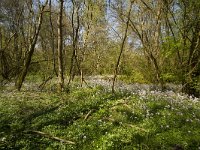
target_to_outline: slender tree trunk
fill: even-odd
[[[186,81],[184,91],[185,92],[196,97],[200,97],[200,90],[198,90],[197,86],[198,82],[197,80],[199,76],[200,78],[200,58],[199,60],[200,54],[200,50],[199,52],[200,46],[200,31],[198,27],[196,27],[194,33],[193,31],[193,36],[191,41],[191,45],[190,46],[188,59],[187,66]]]
[[[51,10],[52,5],[51,0],[49,0],[49,5],[50,13],[49,18],[51,29],[51,45],[52,49],[53,61],[53,73],[57,74],[55,75],[58,76],[58,74],[56,70],[56,60],[55,51],[54,36],[54,32],[52,20],[52,11],[51,13],[52,9]]]
[[[156,69],[156,73],[157,75],[158,81],[161,87],[161,90],[164,90],[165,86],[164,88],[164,81],[162,77],[162,71],[160,66],[159,65],[159,59],[158,59],[160,55],[161,48],[160,47],[161,31],[161,18],[162,4],[159,0],[158,3],[158,8],[156,18],[157,22],[156,26],[155,41],[155,46],[157,51],[156,52],[157,58],[156,60],[154,56],[153,59],[154,65]]]
[[[63,68],[63,55],[62,57],[63,53],[62,55],[63,49],[63,41],[62,28],[62,24],[63,10],[63,6],[64,0],[60,0],[59,3],[59,14],[57,22],[58,26],[58,92],[61,92],[63,90],[64,84]]]
[[[74,16],[75,6],[73,5],[75,5],[73,0],[72,1],[73,6],[71,7],[73,7],[72,10],[72,17],[71,15],[72,19],[72,25],[71,23],[72,27],[73,36],[72,34],[73,38],[72,36],[73,40],[72,43],[73,41],[73,47],[71,59],[70,67],[69,74],[69,78],[67,86],[68,85],[69,86],[72,79],[72,75],[74,68],[74,64],[75,50],[75,44],[74,39],[75,35],[74,22]]]
[[[3,41],[2,30],[0,26],[0,51],[2,49],[3,45]]]
[[[14,42],[13,44],[14,44],[15,59],[15,64],[16,62],[15,67],[15,68],[13,73],[15,74],[13,74],[16,78],[17,76],[20,72],[20,67],[22,63],[21,55],[22,53],[22,49],[19,45],[19,36],[17,31],[16,30],[16,35],[14,35],[14,40],[13,38]],[[15,79],[15,85],[17,85],[17,79]]]
[[[21,53],[19,47],[19,41],[18,34],[16,31],[16,34],[14,36],[14,44],[13,42],[14,46],[15,57],[16,63],[16,70],[18,71],[20,67],[20,65],[21,55],[20,57]]]
[[[19,91],[20,91],[23,83],[27,74],[28,70],[31,60],[33,54],[35,49],[35,47],[38,37],[41,27],[43,18],[43,12],[46,5],[43,5],[45,6],[41,6],[43,7],[41,8],[38,22],[37,27],[35,33],[32,38],[31,41],[28,52],[27,57],[25,59],[25,64],[20,75],[19,76],[16,83],[16,87],[18,90]],[[46,0],[46,3],[44,4],[47,4],[48,0]]]
[[[73,9],[72,16],[72,20],[73,36],[73,50],[71,58],[71,64],[70,68],[68,85],[68,87],[70,83],[73,79],[75,75],[74,69],[75,67],[75,63],[77,64],[78,70],[80,70],[77,58],[77,49],[78,39],[79,29],[80,23],[78,11],[79,11],[79,7],[78,5],[78,10],[76,12],[77,22],[77,26],[76,28],[74,24],[75,10],[75,2],[76,1],[72,0],[73,6],[72,5]]]
[[[112,86],[112,92],[114,95],[115,91],[115,82],[118,74],[118,70],[120,61],[123,51],[125,43],[127,36],[128,29],[129,25],[130,17],[132,6],[132,1],[129,9],[129,10],[127,19],[125,32],[123,40],[121,46],[120,50],[120,54],[119,54],[117,62],[114,70],[114,74]]]
[[[161,90],[164,90],[164,83],[163,79],[161,75],[161,71],[159,66],[158,63],[157,59],[154,57],[152,53],[150,55],[150,59],[152,62],[155,70],[157,82],[160,84],[161,88]]]

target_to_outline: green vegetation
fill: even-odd
[[[109,90],[99,86],[95,88],[75,88],[69,93],[58,94],[50,92],[40,92],[32,91],[20,92],[4,90],[0,95],[0,149],[22,149],[26,150],[51,149],[67,149],[104,150],[125,149],[129,150],[136,149],[149,149],[153,150],[160,149],[174,149],[179,148],[191,150],[200,148],[200,102],[196,100],[182,97],[178,95],[169,97],[165,97],[152,95],[141,95],[118,91],[114,96]]]
[[[200,0],[63,0],[0,0],[0,149],[45,150],[68,150],[72,149],[79,150],[136,150],[140,149],[149,150],[193,150],[200,149],[200,27]]]
[[[200,97],[200,27],[200,0],[142,0],[138,1],[134,0],[33,0],[29,1],[25,0],[0,0],[0,87],[10,83],[15,83],[15,89],[20,91],[26,81],[36,82],[40,81],[40,88],[47,88],[52,78],[56,78],[56,82],[54,86],[61,93],[64,89],[64,82],[69,86],[74,82],[74,78],[81,76],[81,84],[84,84],[84,79],[90,76],[112,76],[109,81],[113,80],[112,89],[114,94],[116,78],[126,83],[154,84],[159,85],[164,91],[168,83],[172,84],[181,85],[180,91],[186,93],[191,96]]]

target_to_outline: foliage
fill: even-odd
[[[200,1],[194,0],[158,0],[137,1],[123,0],[111,0],[107,1],[97,0],[62,0],[58,1],[48,0],[45,4],[44,0],[31,1],[23,0],[0,0],[0,149],[22,149],[26,150],[51,149],[69,149],[85,150],[92,149],[97,150],[136,149],[184,149],[189,150],[200,149],[200,100],[192,96],[200,97],[200,35]],[[180,86],[182,90],[189,95],[175,93]],[[111,84],[118,75],[117,80],[112,89],[116,90],[111,92]],[[64,3],[64,8],[60,7],[60,14],[58,3]],[[69,81],[65,87],[64,82]],[[14,90],[15,85],[19,91]],[[66,77],[64,81],[62,75]]]
[[[0,93],[0,101],[0,149],[52,149],[128,149],[174,149],[178,147],[185,149],[198,149],[200,146],[200,129],[199,125],[200,121],[200,102],[194,99],[190,99],[179,95],[165,97],[148,94],[134,94],[130,92],[125,92],[119,91],[114,95],[108,90],[101,86],[93,88],[75,88],[69,93],[64,93],[58,94],[50,92],[42,92],[32,91],[20,92],[5,90]],[[38,131],[46,133],[52,137],[56,137],[74,142],[76,144],[69,144],[38,134],[32,131]]]
[[[123,75],[119,76],[119,80],[120,80],[124,82],[129,84],[132,83],[137,83],[141,84],[144,83],[148,83],[148,81],[144,79],[144,78],[143,74],[137,71],[133,71],[130,75]]]

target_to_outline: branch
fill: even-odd
[[[55,140],[63,143],[70,144],[75,144],[75,142],[67,140],[54,136],[50,135],[50,134],[39,131],[38,131],[30,130],[32,131],[28,131],[26,132],[37,134],[47,138]]]
[[[142,3],[151,11],[152,11],[152,8],[149,6],[148,5],[144,0],[141,0]]]
[[[90,115],[93,111],[94,110],[90,110],[86,115],[84,118],[84,121],[87,120]]]

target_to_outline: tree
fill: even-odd
[[[115,82],[118,72],[119,65],[120,61],[124,48],[125,43],[127,36],[128,29],[130,20],[130,18],[132,7],[133,2],[131,2],[130,7],[128,13],[126,25],[125,31],[121,46],[120,51],[119,57],[118,57],[114,72],[113,82],[112,86],[112,90],[113,94],[115,91],[114,86],[115,88]]]
[[[20,31],[21,31],[23,23],[23,13],[24,11],[23,0],[21,1],[16,0],[15,2],[8,0],[6,1],[2,0],[0,3],[1,10],[0,11],[0,23],[1,21],[0,30],[0,44],[0,57],[1,61],[0,65],[1,67],[1,71],[0,71],[3,78],[3,79],[10,80],[18,74],[20,67],[21,63],[22,51],[23,46],[19,43],[23,43],[21,36],[22,35]]]
[[[40,10],[38,19],[36,27],[34,28],[34,32],[30,40],[30,44],[28,50],[25,60],[25,63],[23,67],[22,71],[18,77],[16,85],[17,89],[20,91],[21,88],[25,78],[27,74],[28,69],[30,65],[31,59],[35,49],[35,47],[38,37],[41,27],[42,23],[44,10],[46,5],[47,5],[48,1],[49,0],[46,0],[45,5],[40,6]]]
[[[64,87],[64,83],[63,68],[63,38],[62,29],[63,31],[62,27],[63,23],[62,25],[63,17],[63,6],[64,0],[59,0],[59,10],[57,23],[58,25],[58,92],[61,92],[62,91]]]
[[[200,91],[199,87],[200,83],[199,76],[200,68],[199,70],[200,65],[200,61],[199,59],[200,55],[199,46],[199,36],[200,28],[199,30],[200,20],[199,16],[200,12],[199,10],[200,6],[200,3],[196,1],[189,1],[183,0],[175,1],[168,1],[162,0],[165,7],[165,20],[168,30],[168,35],[167,40],[162,44],[167,46],[167,52],[172,54],[168,60],[172,60],[174,57],[174,62],[176,70],[176,75],[181,82],[183,87],[181,91],[188,93],[189,95],[193,95],[199,97],[200,95]]]
[[[200,84],[200,41],[200,9],[199,11],[200,6],[200,2],[192,0],[192,1],[181,0],[179,1],[181,14],[180,20],[181,18],[181,23],[182,29],[179,28],[179,32],[181,33],[184,46],[183,49],[183,56],[181,57],[185,57],[185,63],[186,61],[184,68],[182,68],[182,72],[184,73],[183,84],[184,82],[184,91],[189,94],[192,95],[199,97],[200,95],[200,88],[199,90]]]
[[[72,18],[71,16],[72,20],[72,52],[70,68],[69,75],[68,87],[70,83],[73,79],[75,75],[75,63],[77,66],[79,71],[80,71],[80,67],[78,63],[77,56],[78,43],[79,37],[80,20],[79,12],[80,4],[77,3],[73,0],[72,1]],[[75,24],[75,17],[76,19],[76,27]],[[76,8],[76,12],[75,10]]]

